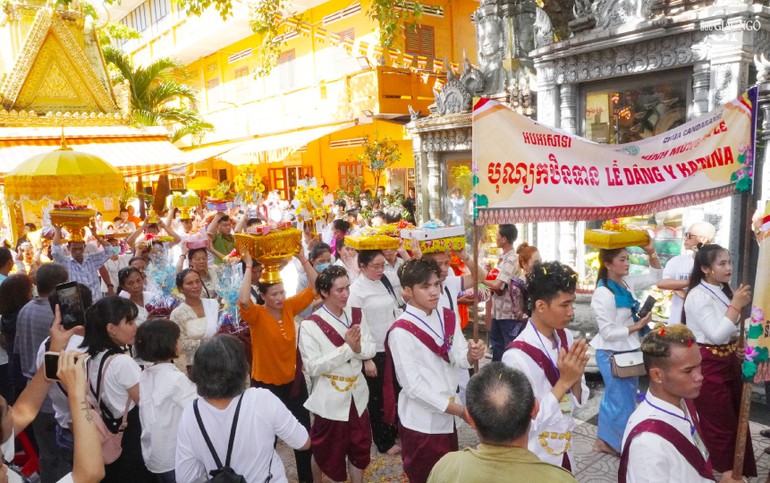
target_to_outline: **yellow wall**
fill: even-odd
[[[372,0],[362,0],[361,12],[324,26],[323,17],[353,5],[349,0],[331,0],[302,13],[302,21],[312,25],[314,30],[288,40],[283,48],[284,52],[294,50],[294,85],[287,89],[281,86],[281,67],[276,67],[267,78],[255,78],[253,73],[258,64],[260,37],[252,34],[188,65],[187,69],[191,76],[188,82],[199,89],[201,111],[218,130],[204,139],[203,144],[231,141],[289,131],[302,127],[311,127],[364,118],[365,109],[378,115],[380,95],[376,70],[360,70],[355,59],[365,54],[373,67],[379,63],[374,47],[379,41],[377,25],[366,15]],[[262,166],[264,179],[269,180],[269,168],[300,164],[313,167],[313,174],[334,189],[339,185],[338,163],[355,161],[361,147],[331,148],[330,141],[376,135],[388,136],[398,142],[402,156],[396,167],[414,167],[411,142],[402,125],[376,120],[371,124],[362,124],[324,137],[309,144],[306,150],[282,162]],[[463,52],[474,62],[476,57],[475,32],[469,17],[479,4],[474,0],[429,0],[424,4],[443,7],[443,17],[425,14],[416,22],[434,27],[435,59],[462,65]],[[337,48],[330,39],[321,42],[313,33],[320,27],[331,34],[354,29],[354,45],[349,55],[340,44]],[[252,54],[228,64],[229,56],[252,48]],[[403,52],[405,34],[402,30],[393,47]],[[214,167],[205,162],[197,165],[196,170],[207,169],[210,175]],[[214,79],[220,80],[217,87],[207,90],[206,85]],[[248,70],[247,78],[236,79],[236,73]],[[361,41],[369,45],[366,52],[360,51]],[[399,57],[396,67],[404,67],[403,57]],[[391,57],[385,52],[385,63],[391,65]],[[399,108],[407,114],[405,101]],[[371,184],[372,178],[367,176],[365,182]],[[235,168],[230,175],[238,174]]]

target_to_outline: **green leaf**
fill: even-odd
[[[763,328],[761,324],[751,324],[749,327],[748,333],[747,335],[749,339],[756,339],[760,338],[763,334]]]
[[[757,364],[753,362],[749,361],[744,361],[742,365],[742,372],[745,382],[751,382],[756,374],[757,370]]]

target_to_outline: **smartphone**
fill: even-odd
[[[60,354],[57,352],[45,352],[44,356],[44,360],[45,378],[51,381],[58,381],[57,373],[58,369],[59,358]]]
[[[639,319],[645,317],[653,308],[657,301],[654,297],[648,296],[644,304],[639,310],[637,314]]]
[[[76,282],[67,282],[56,286],[56,291],[59,302],[63,328],[67,330],[77,326],[85,326],[85,313]]]

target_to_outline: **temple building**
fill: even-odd
[[[95,28],[86,25],[84,12],[75,1],[67,8],[55,8],[45,2],[31,0],[24,2],[5,2],[0,13],[0,127],[0,177],[34,155],[52,151],[59,147],[63,137],[70,148],[98,156],[121,170],[128,182],[142,182],[151,189],[154,180],[174,167],[183,167],[187,160],[183,152],[170,143],[167,128],[161,127],[132,128],[133,121],[127,102],[114,94]],[[118,199],[101,201],[105,217],[118,212]],[[25,210],[24,219],[29,222],[39,222],[40,210]]]
[[[770,138],[770,84],[766,84],[770,67],[770,15],[765,2],[718,1],[674,2],[631,0],[575,0],[572,16],[547,4],[544,10],[531,0],[483,0],[473,16],[479,45],[475,67],[469,61],[462,75],[448,80],[442,92],[437,93],[431,116],[415,120],[407,126],[413,138],[422,219],[451,218],[453,205],[440,195],[468,183],[452,173],[469,172],[471,159],[471,110],[473,96],[490,96],[541,122],[601,143],[621,144],[650,137],[689,121],[738,96],[751,85],[760,84],[760,119],[765,118],[757,138]],[[718,227],[717,243],[730,247],[735,264],[740,264],[740,249],[750,232],[745,226],[759,199],[770,199],[770,183],[762,182],[769,168],[761,149],[757,155],[754,197],[747,203],[738,196],[688,208],[650,215],[649,225],[656,228],[656,241],[671,241],[671,245],[681,245],[682,233],[691,222],[705,219]],[[523,227],[523,237],[538,247],[544,259],[558,259],[587,272],[590,257],[581,240],[587,222],[534,223]],[[468,209],[465,222],[471,223]]]
[[[124,41],[121,46],[138,66],[164,56],[176,57],[185,65],[190,76],[187,82],[200,92],[199,105],[205,120],[216,126],[214,132],[206,134],[198,145],[179,145],[200,161],[195,166],[195,174],[230,180],[241,164],[256,163],[268,190],[277,190],[282,198],[292,198],[297,181],[309,175],[328,185],[332,191],[362,180],[371,187],[373,179],[358,160],[365,137],[370,140],[388,138],[399,147],[401,159],[384,173],[388,186],[404,193],[414,186],[414,162],[409,135],[403,126],[410,120],[410,108],[425,115],[433,99],[433,89],[445,80],[447,71],[459,68],[465,51],[475,56],[475,38],[469,18],[478,4],[473,0],[450,2],[431,0],[423,2],[423,14],[413,21],[399,20],[391,46],[384,46],[380,37],[382,26],[370,17],[373,1],[301,0],[290,2],[291,14],[278,24],[278,62],[269,73],[262,72],[263,36],[252,32],[247,4],[234,1],[232,15],[224,20],[212,7],[204,11],[200,17],[186,14],[178,3],[167,0],[124,0],[109,7],[112,19],[139,31],[141,38]],[[413,3],[395,3],[405,19]]]

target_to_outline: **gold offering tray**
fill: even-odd
[[[80,210],[52,209],[49,214],[52,224],[64,227],[70,233],[70,237],[69,241],[75,242],[84,241],[84,236],[83,229],[88,226],[95,214],[95,210],[89,209]]]
[[[249,253],[252,258],[260,262],[264,267],[260,281],[264,283],[281,283],[280,270],[283,262],[297,254],[301,248],[302,231],[292,228],[287,228],[281,230],[273,231],[265,235],[255,235],[243,233],[235,233],[235,248],[239,254]]]

